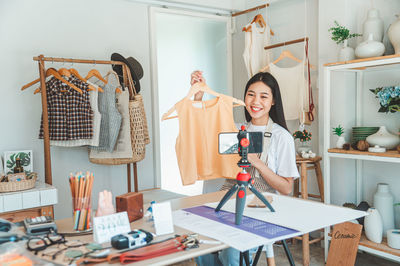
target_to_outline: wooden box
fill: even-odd
[[[131,192],[116,197],[116,208],[117,212],[127,211],[129,220],[131,222],[139,219],[143,217],[143,194],[141,193],[135,192]]]

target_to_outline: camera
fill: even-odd
[[[136,248],[142,246],[143,246],[149,243],[153,240],[153,237],[151,233],[141,229],[137,229],[125,234],[120,234],[112,237],[111,240],[111,244],[113,248],[118,249]]]

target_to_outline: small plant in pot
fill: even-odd
[[[329,29],[328,31],[332,33],[331,39],[337,43],[338,44],[339,44],[343,43],[343,47],[340,49],[339,54],[339,61],[347,61],[355,59],[355,55],[354,50],[353,48],[348,46],[348,39],[355,37],[362,36],[362,34],[354,33],[350,33],[350,30],[345,27],[340,25],[337,21],[334,21],[335,26],[330,28]]]
[[[338,139],[336,144],[336,148],[338,148],[342,149],[344,144],[346,143],[344,137],[345,136],[341,136],[344,134],[344,128],[342,126],[338,125],[337,127],[333,128],[333,134],[338,136]]]
[[[300,155],[303,151],[305,152],[309,152],[311,149],[311,145],[308,143],[311,141],[312,133],[305,129],[302,131],[295,131],[293,134],[294,139],[299,139],[300,143],[300,145],[297,150],[297,151]]]

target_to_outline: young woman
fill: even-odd
[[[265,137],[263,150],[263,154],[248,154],[248,160],[252,165],[250,171],[251,175],[255,180],[254,187],[262,192],[272,192],[287,195],[292,192],[293,184],[293,180],[299,176],[296,164],[296,159],[294,141],[287,128],[284,116],[281,96],[278,84],[275,78],[269,72],[262,73],[260,72],[252,77],[247,83],[244,94],[246,125],[247,131],[258,131],[271,133],[270,137]],[[213,254],[202,256],[196,259],[197,265],[239,265],[239,251],[232,248],[229,248],[220,252],[219,255]],[[194,71],[191,76],[191,84],[198,82],[206,82],[201,71]],[[227,179],[221,189],[230,189],[237,181]],[[272,245],[267,245],[267,258],[273,257],[273,250]],[[195,95],[195,100],[201,100],[204,93],[200,92]]]

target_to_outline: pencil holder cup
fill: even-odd
[[[73,198],[73,229],[76,231],[88,231],[92,229],[92,214],[91,201],[91,197],[86,197],[84,198]]]

